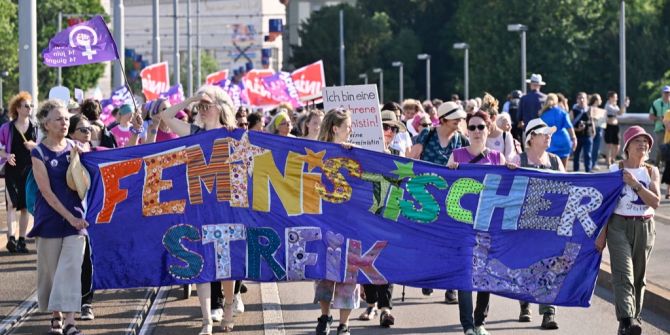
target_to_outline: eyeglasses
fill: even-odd
[[[194,111],[196,112],[200,112],[206,110],[207,110],[215,104],[211,102],[199,102],[198,104],[193,107]]]
[[[88,126],[90,127],[80,127],[76,128],[76,130],[84,134],[88,134],[89,133],[92,131],[92,127]]]
[[[34,104],[23,104],[25,105],[21,106],[27,109],[32,109],[34,108]]]
[[[248,127],[249,123],[247,122],[241,122],[236,125],[239,127]]]
[[[486,129],[486,125],[482,124],[478,124],[480,125],[470,125],[466,128],[470,131],[474,131],[477,130],[484,131],[482,130]]]
[[[385,131],[392,130],[394,132],[398,132],[399,130],[399,128],[395,126],[392,126],[387,124],[383,124],[383,130]]]

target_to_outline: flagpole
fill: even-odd
[[[140,112],[137,105],[134,94],[130,85],[129,84],[125,70],[123,65],[120,60],[120,59],[117,58],[117,62],[118,62],[127,88],[129,90],[134,107],[136,113]]]

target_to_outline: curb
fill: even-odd
[[[669,290],[647,281],[645,294],[643,309],[647,309],[659,315],[670,315],[670,290]],[[610,264],[603,261],[600,266],[599,275],[596,284],[608,290],[613,292],[611,271]]]
[[[141,309],[136,313],[135,317],[128,326],[124,332],[125,334],[130,335],[137,335],[143,324],[147,315],[151,308],[157,295],[158,288],[154,287],[155,288],[150,288],[145,296],[145,302]]]

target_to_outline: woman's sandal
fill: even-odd
[[[368,306],[364,312],[359,316],[359,320],[366,321],[372,320],[376,315],[377,314],[377,310],[375,306]]]
[[[206,325],[203,325],[201,330],[199,334],[200,335],[212,335],[213,333],[212,325],[210,324]]]
[[[63,330],[63,335],[83,335],[83,333],[81,333],[79,329],[78,330],[74,324],[68,324]]]
[[[227,301],[224,305],[224,317],[222,321],[222,331],[225,332],[232,332],[234,327],[234,323],[233,319],[234,315],[233,310],[233,303],[227,303]]]
[[[394,324],[395,319],[394,318],[390,313],[390,312],[385,310],[381,312],[380,319],[380,326],[383,327],[389,327]]]
[[[50,323],[50,329],[48,333],[48,334],[53,335],[59,335],[63,334],[62,318],[58,317],[52,317]]]

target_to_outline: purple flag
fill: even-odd
[[[176,84],[178,85],[171,86],[169,90],[160,94],[160,97],[166,99],[171,103],[169,104],[174,105],[180,103],[184,100],[184,96],[183,89],[181,84]]]
[[[133,105],[132,93],[130,91],[127,86],[124,85],[117,88],[112,92],[112,96],[108,99],[101,100],[101,105],[102,109],[100,119],[106,124],[114,120],[111,113],[114,108],[122,106],[124,104],[128,104]]]
[[[102,17],[99,15],[88,21],[70,27],[56,34],[50,41],[48,47],[41,52],[44,60],[44,64],[50,67],[66,67],[100,62],[112,60],[119,58],[115,43],[109,30]]]
[[[289,72],[279,72],[274,75],[265,77],[262,79],[265,87],[271,94],[272,99],[281,102],[289,102],[295,108],[304,106],[299,99],[299,96]]]
[[[237,108],[240,106],[249,104],[248,98],[245,93],[244,84],[240,81],[236,83],[233,82],[229,79],[224,79],[217,83],[218,86],[222,87],[224,91],[228,93],[232,100],[235,108]]]

